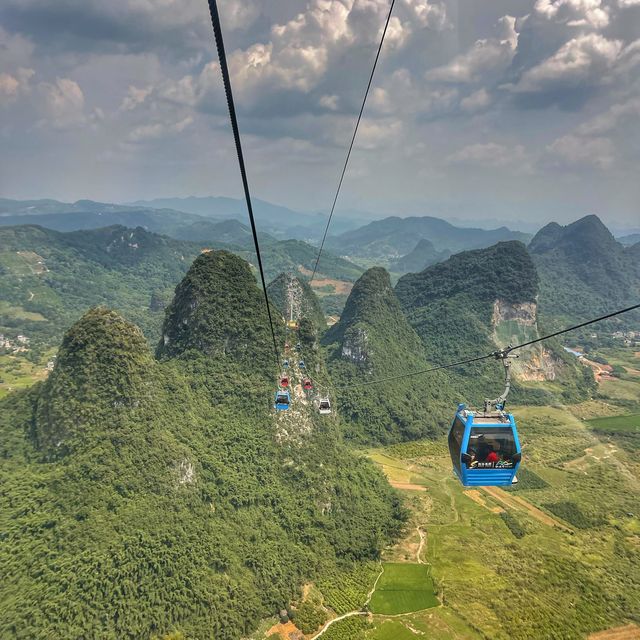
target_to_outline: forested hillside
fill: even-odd
[[[540,276],[540,312],[551,321],[584,320],[628,305],[640,298],[640,277],[638,269],[638,248],[631,246],[626,248],[617,241],[596,215],[590,215],[564,227],[552,222],[538,232],[528,247]],[[626,326],[640,318],[637,313],[617,319],[609,326]]]
[[[228,248],[255,265],[255,252],[247,247],[252,240],[248,227],[232,220],[218,223],[206,222],[220,241],[206,241],[206,233],[194,234],[198,241],[183,241],[150,232],[140,227],[133,229],[117,226],[62,233],[37,226],[25,225],[0,228],[0,333],[25,334],[32,340],[32,347],[47,347],[59,342],[65,329],[92,305],[104,304],[119,311],[142,328],[149,339],[154,340],[159,333],[163,309],[170,300],[175,287],[196,255],[205,248]],[[308,273],[315,261],[316,249],[301,241],[276,241],[262,236],[264,260],[268,278],[274,278],[284,270],[302,275],[301,270]],[[362,270],[348,261],[327,254],[321,270],[331,277],[346,281],[356,280]]]
[[[307,282],[291,273],[282,273],[268,285],[267,289],[270,298],[277,307],[281,315],[287,320],[308,319],[314,324],[317,330],[323,331],[326,327],[325,317],[317,297]]]
[[[283,272],[292,272],[309,277],[314,267],[317,256],[317,248],[305,242],[298,240],[289,239],[267,245],[261,251],[264,260],[266,276],[270,281]],[[324,252],[318,268],[317,277],[325,277],[344,281],[353,282],[362,274],[363,269],[357,265],[330,252]],[[255,255],[252,249],[245,252],[238,252],[241,256],[255,265]]]
[[[328,355],[328,366],[336,391],[340,411],[345,419],[346,437],[360,442],[375,443],[387,443],[433,435],[441,432],[447,420],[446,415],[455,400],[455,391],[442,375],[427,377],[406,378],[378,385],[360,385],[375,379],[427,368],[430,366],[420,339],[405,318],[391,286],[389,275],[383,268],[377,267],[369,270],[357,281],[348,299],[340,321],[328,330],[323,339]]]
[[[102,304],[113,307],[138,324],[149,338],[158,336],[164,306],[171,298],[173,289],[199,251],[199,245],[175,240],[148,232],[141,228],[131,229],[115,227],[66,233],[27,225],[0,229],[0,330],[24,333],[35,343],[50,345],[59,342],[64,331],[91,306]]]
[[[0,497],[0,564],[11,579],[0,584],[0,635],[4,638],[147,638],[179,630],[189,638],[237,639],[249,633],[259,619],[286,607],[303,582],[359,559],[374,558],[403,521],[398,500],[380,472],[341,445],[334,421],[316,424],[314,415],[303,446],[276,440],[269,402],[276,372],[261,293],[246,264],[228,252],[212,252],[199,256],[180,285],[167,314],[156,360],[138,328],[105,307],[89,311],[65,335],[55,368],[47,381],[3,400],[0,409],[1,492]]]
[[[488,248],[456,254],[444,262],[430,267],[420,273],[404,275],[397,283],[395,291],[411,325],[422,339],[429,359],[438,362],[453,362],[491,352],[500,346],[522,342],[538,336],[536,301],[538,290],[538,277],[532,260],[522,242],[502,242]],[[564,398],[579,397],[589,391],[593,382],[589,372],[575,365],[557,343],[551,342],[545,346],[546,351],[525,351],[522,357],[534,361],[551,357],[553,379],[562,379]],[[477,404],[485,397],[501,389],[503,373],[494,361],[484,361],[451,371],[452,379],[463,381],[468,403]],[[553,396],[540,389],[529,389],[515,381],[512,399],[519,401],[550,402]]]

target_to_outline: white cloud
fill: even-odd
[[[154,87],[150,86],[140,88],[130,85],[127,90],[127,94],[121,103],[120,110],[125,111],[129,111],[134,109],[145,102],[145,101],[152,91]]]
[[[358,135],[356,144],[358,148],[368,150],[374,150],[384,146],[386,149],[394,140],[398,140],[401,134],[402,124],[400,120],[390,118],[381,120],[363,119],[358,130]]]
[[[635,6],[640,6],[640,0],[617,0],[618,6],[622,8],[634,7]]]
[[[610,9],[600,0],[537,0],[534,9],[535,12],[547,19],[566,24],[572,27],[592,27],[596,29],[601,29],[609,25],[610,17]]]
[[[614,146],[611,140],[605,137],[586,138],[570,134],[557,139],[547,147],[547,151],[558,158],[564,164],[574,167],[592,167],[604,170],[612,166],[614,159]]]
[[[521,144],[510,147],[497,143],[491,142],[485,143],[471,144],[449,155],[445,160],[446,164],[455,165],[472,165],[497,168],[506,167],[510,167],[521,170],[528,170],[529,165],[524,147]]]
[[[150,140],[162,138],[168,135],[182,132],[193,123],[193,117],[188,116],[178,121],[166,123],[164,122],[159,122],[142,125],[135,128],[131,131],[127,137],[127,142],[134,143],[138,143],[145,142]]]
[[[640,97],[634,97],[623,103],[614,104],[605,112],[589,120],[578,127],[577,132],[581,135],[600,135],[608,133],[616,128],[622,120],[640,118]]]
[[[260,14],[260,10],[258,4],[253,0],[224,0],[226,2],[220,3],[219,8],[221,15],[221,20],[225,29],[235,30],[242,29],[246,29],[253,24]]]
[[[319,100],[320,106],[331,111],[335,111],[338,109],[339,101],[339,97],[336,95],[323,95]]]
[[[460,105],[462,110],[467,112],[472,113],[486,109],[491,103],[491,97],[486,89],[482,88],[466,97],[461,100]]]
[[[453,58],[448,64],[428,71],[425,76],[427,80],[454,83],[465,83],[478,82],[487,71],[504,71],[511,64],[517,48],[518,40],[518,34],[515,29],[516,18],[509,16],[504,16],[499,21],[499,35],[495,38],[477,40],[470,50]]]
[[[83,125],[86,121],[86,116],[84,111],[85,101],[83,91],[77,82],[68,78],[57,78],[55,83],[40,83],[39,88],[44,97],[45,115],[45,122],[56,128],[65,129]]]
[[[30,92],[30,80],[35,73],[33,69],[20,68],[12,74],[4,72],[0,74],[0,105],[7,105],[17,100],[20,95]]]
[[[447,20],[446,8],[444,4],[436,3],[432,3],[426,0],[404,0],[404,3],[410,11],[413,19],[422,27],[427,27],[438,31],[443,29],[448,25]]]
[[[599,34],[591,33],[578,36],[568,41],[554,54],[539,64],[524,72],[517,83],[509,88],[516,92],[532,93],[556,90],[566,90],[589,84],[596,84],[606,81],[606,72],[612,69],[622,50],[623,44],[621,40],[609,40]]]

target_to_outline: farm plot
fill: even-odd
[[[640,414],[633,415],[624,415],[605,417],[592,419],[587,421],[588,426],[592,429],[609,433],[640,433]]]
[[[370,602],[370,610],[377,614],[393,615],[418,611],[439,605],[435,594],[433,583],[428,565],[419,564],[385,563],[383,573],[379,580]]]

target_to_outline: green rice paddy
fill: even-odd
[[[370,603],[370,609],[373,613],[390,615],[413,612],[437,606],[439,603],[436,597],[429,567],[423,564],[385,563],[383,573],[378,582]]]

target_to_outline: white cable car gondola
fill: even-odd
[[[321,397],[318,402],[318,411],[320,415],[327,415],[332,413],[331,405],[330,401],[328,397]]]

